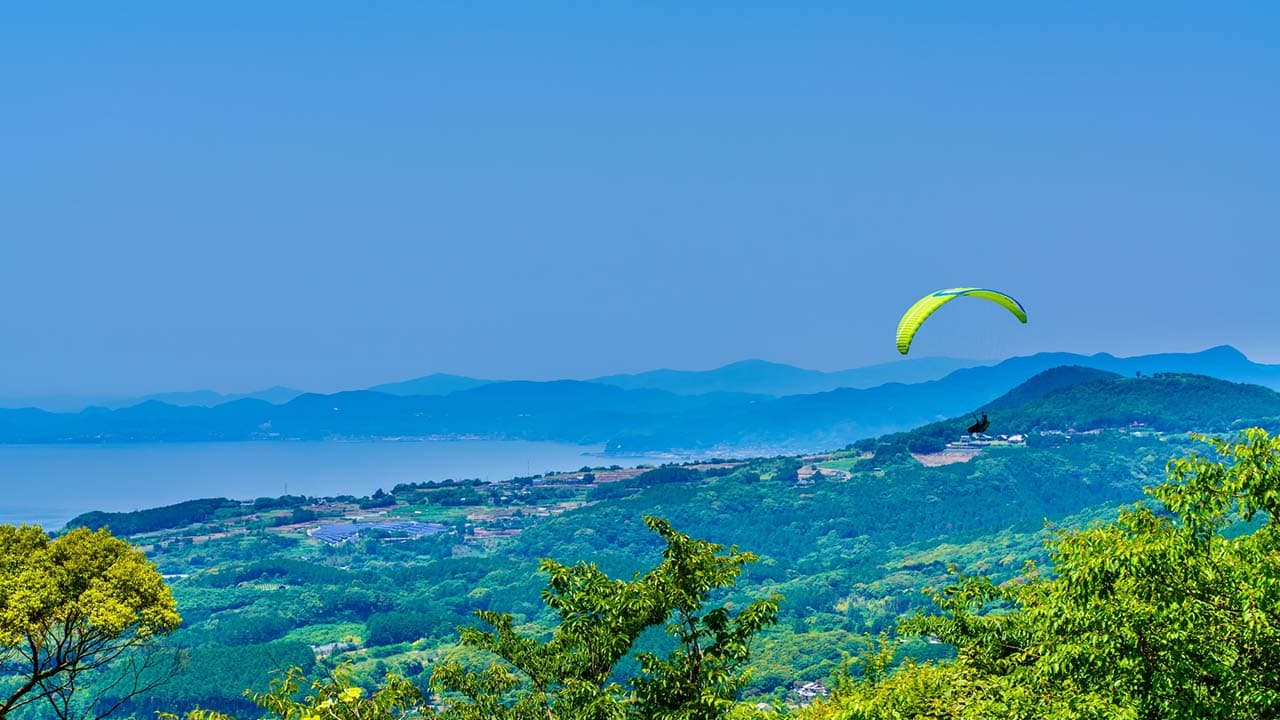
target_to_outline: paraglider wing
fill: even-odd
[[[950,288],[933,293],[922,298],[912,305],[900,320],[897,331],[897,350],[905,356],[916,333],[925,320],[941,307],[955,298],[965,296],[985,299],[996,303],[1008,310],[1023,323],[1027,322],[1026,312],[1019,302],[1010,296],[997,291],[981,288]]]

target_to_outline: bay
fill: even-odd
[[[402,483],[469,478],[494,481],[555,470],[572,470],[583,466],[656,464],[652,457],[598,457],[604,447],[545,442],[479,440],[434,441],[158,443],[83,445],[0,445],[0,523],[35,523],[51,530],[60,528],[71,518],[87,510],[130,511],[212,496],[245,499],[286,494],[315,496],[352,495],[361,496]]]

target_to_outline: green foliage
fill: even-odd
[[[664,659],[652,653],[641,653],[639,658],[642,674],[633,681],[636,698],[634,713],[640,717],[687,718],[716,718],[725,716],[750,676],[745,666],[750,657],[750,642],[757,633],[777,620],[781,595],[754,601],[735,614],[723,606],[702,612],[713,590],[733,585],[745,564],[759,560],[756,556],[731,549],[727,556],[715,555],[719,547],[675,532],[666,521],[646,517],[646,524],[665,540],[664,563],[671,565],[662,578],[666,587],[660,590],[674,613],[667,632],[678,640],[678,646]]]
[[[589,499],[597,501],[623,497],[636,491],[655,486],[676,483],[687,483],[701,479],[702,474],[697,471],[677,466],[663,466],[645,472],[633,478],[601,485],[594,487],[588,495]]]
[[[187,662],[172,678],[129,705],[128,709],[138,717],[153,717],[157,711],[171,711],[177,708],[206,708],[252,718],[257,705],[243,695],[246,689],[256,692],[266,691],[270,680],[283,668],[296,667],[302,672],[311,672],[315,667],[315,656],[310,646],[301,642],[275,641],[270,643],[232,646],[205,644],[190,649]]]
[[[239,509],[239,503],[224,498],[190,500],[172,505],[129,512],[115,513],[97,511],[81,514],[67,523],[67,528],[84,527],[92,529],[107,527],[114,533],[125,536],[185,526],[213,519],[219,510]]]
[[[394,650],[384,659],[391,670],[433,664],[452,650],[456,626],[470,622],[476,609],[510,612],[524,633],[549,633],[558,618],[540,599],[539,557],[591,558],[611,578],[647,571],[664,544],[637,519],[644,513],[660,514],[678,527],[696,527],[706,540],[749,547],[760,556],[723,597],[737,609],[773,592],[786,596],[777,625],[760,634],[753,646],[753,672],[742,694],[754,702],[791,701],[789,684],[826,678],[858,636],[892,628],[900,616],[930,604],[919,588],[945,582],[947,563],[1006,579],[1016,575],[1024,559],[1048,560],[1041,546],[1045,516],[1069,525],[1085,523],[1096,514],[1073,515],[1099,503],[1132,501],[1174,448],[1172,439],[1106,433],[1051,447],[991,449],[969,462],[929,469],[909,457],[876,473],[854,472],[850,479],[823,477],[804,485],[778,479],[779,472],[802,464],[791,457],[755,460],[712,476],[682,467],[686,480],[625,488],[625,481],[598,483],[594,488],[621,488],[616,497],[548,518],[534,516],[520,535],[486,545],[445,533],[416,541],[379,543],[321,546],[298,534],[232,535],[178,548],[162,556],[168,573],[192,573],[172,586],[188,622],[171,640],[192,652],[229,646],[235,638],[264,649],[278,639],[302,639],[336,661],[351,660],[355,679],[369,684],[381,676],[367,651]],[[207,686],[202,696],[193,677],[165,709],[189,709],[194,698],[206,708],[244,714],[243,681]],[[616,667],[615,680],[639,674],[638,652],[667,653],[669,646],[644,637]],[[369,636],[384,613],[404,613],[395,634]],[[912,657],[936,657],[950,646],[913,644]],[[483,487],[490,497],[520,490],[510,484]],[[414,640],[414,647],[398,649],[402,640]]]
[[[989,432],[1007,434],[1125,427],[1138,422],[1152,429],[1175,432],[1216,430],[1224,431],[1249,425],[1280,426],[1280,394],[1261,386],[1233,383],[1199,375],[1163,373],[1141,378],[1123,378],[1107,372],[1079,367],[1062,367],[1044,372],[983,407],[991,411],[992,426]],[[971,420],[965,415],[854,444],[860,450],[874,450],[877,458],[868,462],[882,467],[891,458],[899,458],[907,452],[928,453],[941,451],[947,443],[963,435]]]
[[[990,410],[1020,407],[1044,397],[1054,392],[1068,387],[1084,385],[1088,383],[1112,381],[1121,379],[1120,375],[1109,371],[1076,365],[1056,367],[1039,373],[1006,393],[986,404],[983,408]]]
[[[329,677],[310,679],[299,668],[292,668],[282,677],[272,681],[270,691],[262,693],[245,693],[261,708],[281,720],[405,720],[423,717],[425,700],[421,692],[412,682],[395,675],[387,675],[381,687],[372,693],[353,683],[348,668],[339,667]],[[230,716],[216,711],[194,710],[182,717],[168,712],[159,713],[159,720],[234,720]]]
[[[424,614],[395,611],[372,615],[366,623],[366,643],[371,646],[387,645],[415,640],[431,630],[431,618]]]
[[[0,529],[0,668],[0,717],[36,702],[57,717],[83,717],[109,713],[123,699],[143,693],[165,678],[166,658],[149,650],[154,638],[171,633],[181,623],[172,594],[153,564],[139,551],[104,530],[95,532],[79,527],[53,540],[39,527],[2,525]]]
[[[463,644],[493,653],[502,660],[479,672],[449,662],[437,668],[431,679],[432,688],[451,700],[443,716],[463,720],[486,718],[530,719],[543,717],[596,719],[634,717],[704,718],[724,717],[744,683],[751,636],[776,619],[780,597],[754,601],[735,614],[723,606],[703,611],[713,592],[732,586],[745,564],[757,560],[754,555],[679,534],[664,520],[646,516],[645,524],[667,543],[660,565],[627,581],[610,578],[594,564],[565,565],[545,559],[540,568],[550,577],[543,598],[559,620],[549,639],[520,634],[511,615],[484,610],[477,614],[494,630],[463,629]],[[646,630],[669,621],[667,631],[679,644],[665,659],[646,652],[639,656],[641,672],[628,689],[611,680],[616,667]]]
[[[1261,424],[1280,415],[1280,394],[1261,386],[1232,383],[1200,375],[1178,374],[1157,374],[1150,377],[1104,380],[1066,387],[1051,392],[1038,399],[1001,414],[1000,423],[1011,431],[1023,432],[1044,429],[1057,430],[1120,427],[1137,421],[1157,430],[1178,431],[1226,431],[1247,424]]]
[[[261,497],[256,499],[253,504],[253,509],[258,512],[286,508],[299,508],[308,503],[309,499],[305,496],[289,495],[285,495],[277,497]]]
[[[1161,506],[1133,505],[1112,522],[1060,533],[1050,544],[1053,576],[1040,575],[1033,567],[1016,582],[998,585],[985,577],[963,577],[933,597],[940,614],[918,616],[902,623],[901,632],[935,635],[959,649],[955,663],[907,665],[885,678],[871,672],[862,681],[843,684],[835,699],[812,709],[812,718],[1203,718],[1263,719],[1280,713],[1280,439],[1252,428],[1231,441],[1197,437],[1208,442],[1212,455],[1195,454],[1169,462],[1167,480],[1147,491]],[[1252,528],[1240,528],[1257,514],[1266,521]]]
[[[300,507],[292,508],[291,514],[285,516],[281,516],[273,520],[272,524],[276,526],[304,523],[314,521],[320,516],[315,511]]]
[[[783,480],[786,470],[813,462],[770,457],[708,472],[680,467],[682,479],[635,488],[624,480],[569,487],[525,481],[477,486],[468,481],[396,489],[397,500],[422,499],[397,512],[435,521],[451,509],[435,501],[434,492],[484,491],[485,512],[546,500],[563,491],[575,492],[575,504],[599,488],[619,489],[615,497],[550,516],[531,510],[518,536],[488,541],[444,533],[412,541],[319,545],[301,533],[274,531],[235,532],[206,540],[195,526],[196,542],[177,541],[156,556],[167,574],[188,575],[171,580],[186,622],[167,642],[191,654],[191,667],[219,680],[204,682],[188,671],[152,693],[155,703],[130,703],[122,712],[184,711],[195,706],[246,716],[245,686],[264,691],[268,670],[302,663],[308,648],[283,650],[285,639],[306,642],[326,663],[350,661],[353,679],[369,688],[382,677],[377,660],[396,673],[431,667],[457,653],[455,627],[471,622],[477,609],[510,612],[522,633],[545,636],[556,626],[558,616],[539,599],[546,580],[538,575],[538,558],[591,558],[608,577],[626,577],[651,569],[664,543],[638,520],[646,512],[667,518],[677,527],[695,527],[706,541],[749,547],[761,557],[716,599],[737,609],[774,592],[785,596],[776,625],[760,633],[752,648],[752,673],[741,694],[751,702],[794,702],[790,684],[826,678],[861,634],[892,629],[900,616],[930,605],[920,588],[945,583],[947,563],[1003,581],[1016,575],[1025,558],[1045,562],[1043,519],[1049,517],[1069,527],[1114,518],[1114,511],[1082,512],[1099,504],[1132,501],[1178,445],[1179,438],[1106,433],[1041,447],[991,449],[967,463],[925,468],[907,454],[875,473],[854,469],[852,476]],[[641,651],[665,657],[674,643],[658,627],[638,640],[611,675],[617,682],[639,675]],[[906,644],[903,656],[924,659],[950,656],[950,645]],[[258,674],[213,671],[213,657],[232,664],[237,649]],[[393,634],[369,636],[386,613],[403,613]]]

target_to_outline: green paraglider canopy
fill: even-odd
[[[949,288],[932,293],[920,299],[910,307],[900,320],[897,331],[897,349],[903,356],[907,354],[914,336],[926,319],[944,305],[958,297],[974,297],[988,300],[996,303],[1008,310],[1023,323],[1027,323],[1027,315],[1021,304],[1011,296],[994,290],[979,288]]]

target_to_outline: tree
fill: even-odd
[[[0,718],[33,703],[45,704],[58,719],[107,717],[131,697],[144,695],[176,671],[176,655],[158,650],[153,640],[174,631],[181,622],[172,594],[155,567],[140,551],[106,531],[77,528],[53,540],[39,527],[0,525],[0,663],[17,672],[0,680]]]
[[[427,616],[421,613],[400,612],[394,611],[370,616],[366,623],[366,642],[370,647],[374,647],[416,640],[433,630],[425,621]]]
[[[733,586],[744,565],[757,559],[754,555],[679,534],[664,520],[645,516],[644,523],[667,543],[660,565],[629,580],[611,579],[594,564],[564,565],[548,558],[540,567],[550,578],[542,597],[560,619],[550,638],[521,634],[510,614],[485,611],[476,613],[493,631],[464,628],[462,644],[494,653],[502,660],[479,673],[452,662],[443,664],[432,674],[431,687],[450,702],[442,717],[458,720],[489,718],[524,720],[592,719],[651,717],[702,719],[724,717],[747,678],[745,667],[753,634],[776,621],[780,597],[753,601],[735,615],[726,607],[703,610],[714,591]],[[665,659],[650,653],[640,653],[641,674],[626,689],[612,679],[616,666],[646,629],[669,622],[665,629],[679,644]]]
[[[632,715],[644,718],[681,718],[699,720],[726,717],[749,678],[750,643],[755,634],[776,622],[781,596],[752,602],[734,616],[724,605],[704,612],[703,607],[713,590],[733,585],[744,564],[755,561],[757,556],[732,549],[727,556],[716,554],[720,547],[676,532],[664,520],[646,517],[646,524],[667,542],[663,566],[659,566],[660,590],[673,618],[667,629],[680,643],[665,659],[646,652],[639,655],[642,674],[632,682],[636,697]]]
[[[339,666],[329,677],[308,679],[299,668],[291,668],[283,676],[272,681],[270,690],[265,693],[245,693],[262,708],[283,720],[406,720],[413,718],[431,717],[434,713],[425,706],[425,700],[420,690],[411,682],[393,674],[388,674],[382,687],[372,694],[351,682],[349,666]],[[182,717],[186,720],[235,720],[230,716],[214,711],[194,710]],[[179,716],[169,713],[159,713],[159,720],[180,720]]]

